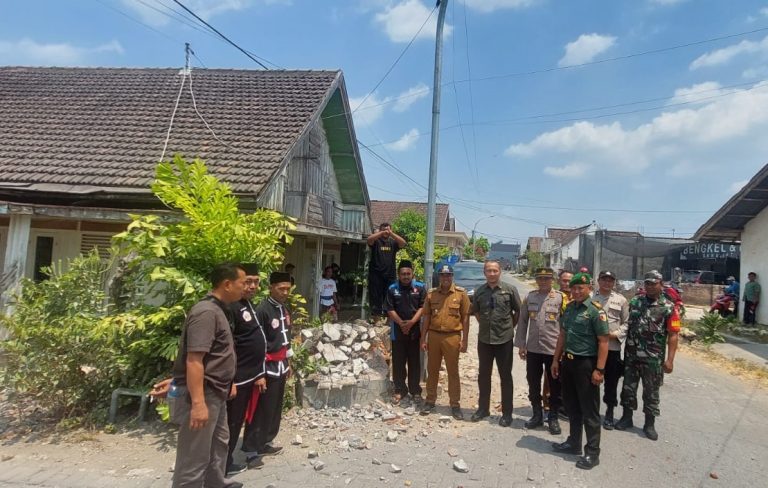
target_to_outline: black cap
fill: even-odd
[[[443,264],[438,270],[438,274],[453,274],[454,272],[452,266],[451,266],[447,264]]]
[[[600,271],[598,278],[599,279],[606,277],[611,278],[615,280],[616,278],[615,274],[608,270],[603,270],[605,271]]]
[[[259,268],[258,264],[254,263],[243,263],[242,266],[246,273],[246,275],[254,276],[259,274]]]
[[[289,273],[276,271],[270,274],[270,285],[287,282],[289,283],[291,282],[291,278]]]
[[[401,260],[398,266],[398,270],[402,269],[403,268],[408,268],[413,269],[413,265],[411,261],[409,260]]]

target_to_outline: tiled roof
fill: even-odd
[[[589,228],[589,225],[588,225],[577,228],[557,228],[551,227],[547,229],[547,237],[553,239],[557,245],[560,245],[568,243],[581,233]]]
[[[130,68],[42,68],[0,67],[0,186],[67,185],[142,189],[152,181],[156,164],[161,153],[183,77],[178,69]],[[278,167],[342,74],[337,71],[272,71],[200,69],[192,72],[192,86],[197,109],[223,143],[217,141],[194,110],[187,76],[174,122],[165,158],[179,153],[189,160],[199,157],[206,161],[212,173],[231,184],[236,192],[254,193],[259,191]]]
[[[386,222],[392,223],[404,210],[412,210],[422,215],[427,215],[427,204],[422,202],[408,202],[371,200],[371,213],[374,227],[377,231],[379,224]],[[436,203],[436,231],[452,231],[450,224],[449,213],[449,204]]]

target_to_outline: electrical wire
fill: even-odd
[[[474,100],[472,82],[470,81],[468,85],[469,90],[470,112],[470,119],[472,126],[472,133],[474,157],[475,170],[478,171],[477,144],[477,136],[475,122],[475,115]],[[470,47],[468,23],[468,15],[466,1],[463,1],[464,27],[466,43],[466,47],[465,51],[467,64],[467,71],[468,79],[472,80],[472,75],[470,57]]]
[[[421,26],[395,60],[387,70],[381,79],[376,84],[363,98],[356,108],[351,111],[351,114],[354,114],[375,91],[379,88],[406,53],[415,41],[423,29],[429,21],[437,8],[437,4],[431,11]]]
[[[167,133],[163,148],[159,161],[163,161],[168,145],[174,121],[185,84],[186,78],[186,74],[182,76],[182,80],[178,94],[175,103],[174,108],[171,115],[170,122]]]
[[[121,10],[109,4],[102,0],[94,0],[103,6],[110,9],[117,13],[138,24],[158,34],[175,43],[184,44],[184,42],[171,36],[166,33],[159,30],[149,25]]]
[[[260,66],[266,70],[270,69],[258,59],[263,59],[252,54],[241,47],[207,22],[200,17],[193,11],[185,5],[179,0],[171,0],[178,5],[204,25],[217,34],[223,39],[248,57]]]

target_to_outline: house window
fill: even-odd
[[[52,266],[53,244],[55,238],[47,236],[38,236],[36,240],[34,266],[34,273],[33,277],[35,282],[39,282],[48,279],[49,277],[48,273],[44,272],[41,268]]]

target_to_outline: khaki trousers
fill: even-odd
[[[191,404],[188,395],[176,403],[179,409],[180,425],[177,446],[177,453],[172,486],[176,488],[224,488],[232,482],[224,477],[228,453],[229,429],[227,419],[226,401],[206,387],[205,392],[205,400],[209,416],[208,421],[202,429],[192,431],[189,427],[189,420],[191,409]]]
[[[461,332],[441,332],[430,330],[427,337],[428,348],[426,402],[435,404],[437,396],[437,387],[439,378],[441,363],[445,359],[448,381],[449,401],[451,407],[459,407],[461,389],[458,364],[460,350]]]

